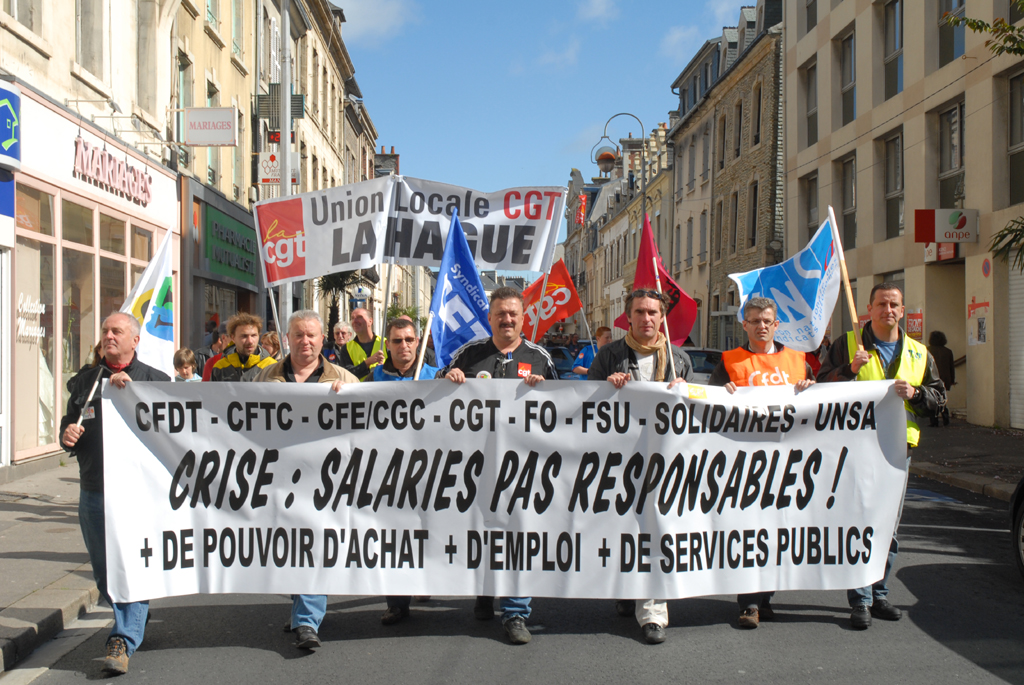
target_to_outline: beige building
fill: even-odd
[[[786,0],[787,25],[785,30],[787,255],[801,248],[832,205],[842,234],[859,316],[864,317],[871,287],[884,280],[904,283],[907,313],[923,316],[922,337],[942,330],[960,363],[949,405],[975,424],[1024,427],[1024,278],[985,249],[996,232],[1024,211],[1024,59],[1008,55],[994,56],[985,45],[986,36],[946,26],[941,17],[946,10],[992,22],[998,16],[1020,22],[1020,11],[1004,0],[943,0],[939,2],[877,2]],[[977,210],[980,214],[979,241],[928,248],[914,239],[915,211],[943,208]],[[851,328],[846,306],[837,306],[832,328],[836,333]]]

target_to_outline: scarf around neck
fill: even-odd
[[[646,345],[639,342],[633,337],[631,330],[628,330],[625,339],[627,346],[636,352],[643,355],[656,354],[656,366],[653,381],[666,381],[665,375],[667,363],[667,359],[666,355],[661,353],[664,349],[666,344],[666,339],[663,332],[659,331],[657,340],[654,345]]]

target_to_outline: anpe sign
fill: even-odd
[[[930,243],[934,242],[947,243],[978,242],[979,211],[967,209],[918,209],[914,211],[915,230],[915,242],[922,243]]]
[[[219,108],[185,108],[185,121],[184,144],[190,146],[238,146],[238,112],[236,107],[221,107]]]
[[[209,260],[209,270],[214,273],[239,280],[251,285],[255,285],[259,257],[257,235],[254,229],[244,225],[212,207],[207,206],[205,210],[206,224],[206,256]]]
[[[0,82],[0,168],[11,170],[19,170],[21,166],[21,149],[20,145],[21,133],[20,128],[21,106],[21,96],[19,88],[12,83]]]

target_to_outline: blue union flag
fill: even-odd
[[[737,285],[740,297],[740,305],[736,316],[743,321],[743,306],[751,297],[767,297],[777,302],[780,324],[773,339],[792,349],[807,352],[819,348],[838,298],[840,285],[839,254],[830,220],[825,220],[807,245],[788,260],[779,264],[729,276]]]
[[[452,215],[451,225],[446,241],[430,310],[433,314],[431,330],[438,367],[448,366],[454,352],[469,341],[492,336],[488,320],[489,307],[484,289],[477,270],[456,210]]]

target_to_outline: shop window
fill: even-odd
[[[105,257],[100,257],[100,307],[99,312],[101,317],[105,317],[112,313],[119,311],[127,296],[127,290],[125,286],[126,266],[125,262]]]
[[[151,231],[132,225],[132,258],[148,262],[152,256],[152,249],[153,235]]]
[[[18,235],[15,255],[16,265],[15,335],[14,356],[16,372],[13,385],[13,399],[16,406],[14,447],[16,451],[36,448],[56,442],[56,422],[60,415],[55,396],[55,359],[56,355],[54,282],[55,252],[53,245]]]
[[[16,193],[16,222],[17,228],[35,232],[43,235],[54,236],[53,213],[54,197],[40,190],[19,184]]]
[[[125,231],[126,227],[124,221],[106,215],[100,212],[100,249],[122,255],[125,255]]]
[[[63,266],[62,273],[62,301],[63,313],[61,330],[63,338],[63,352],[62,369],[64,378],[70,378],[87,362],[95,344],[96,316],[94,296],[94,258],[91,254],[68,248],[63,248],[62,255]],[[61,406],[66,406],[69,394],[66,387],[62,387],[63,399]]]
[[[964,54],[965,44],[965,25],[955,27],[948,24],[946,16],[947,13],[960,18],[965,16],[965,0],[940,0],[939,19],[939,64],[940,68],[960,57]]]
[[[62,201],[62,235],[64,239],[92,247],[94,243],[93,210],[66,200]]]

